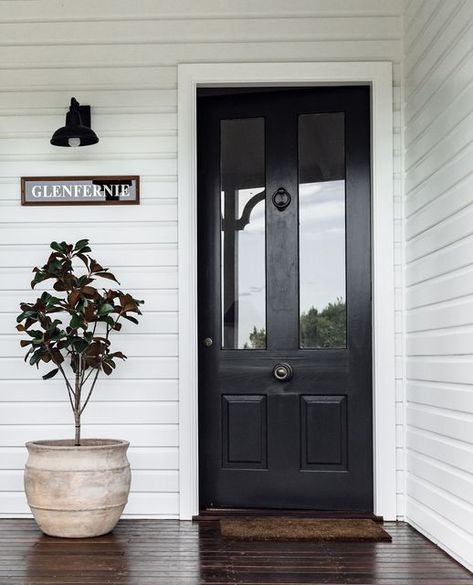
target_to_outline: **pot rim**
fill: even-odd
[[[73,451],[95,450],[128,448],[130,444],[128,440],[114,439],[88,438],[81,440],[81,446],[74,445],[74,440],[72,439],[35,440],[26,442],[25,445],[28,450],[45,451],[68,451],[75,450]]]

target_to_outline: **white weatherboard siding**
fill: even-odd
[[[33,298],[28,288],[31,267],[44,261],[49,240],[90,238],[97,258],[119,275],[123,287],[146,301],[142,323],[116,336],[116,344],[130,356],[111,379],[103,381],[85,415],[84,435],[126,438],[131,441],[130,458],[135,475],[127,515],[151,517],[179,517],[178,465],[177,248],[177,125],[177,62],[390,61],[394,63],[395,144],[396,278],[399,364],[402,357],[401,231],[400,158],[400,4],[389,0],[243,0],[239,2],[211,0],[169,2],[162,0],[82,0],[1,0],[0,5],[0,481],[0,516],[20,516],[29,513],[22,491],[22,469],[25,461],[24,440],[70,436],[72,421],[60,380],[41,382],[36,371],[23,364],[13,323],[18,300]],[[19,177],[23,175],[85,175],[89,174],[140,174],[142,178],[142,204],[136,207],[20,208]],[[99,145],[82,149],[58,149],[48,145],[52,132],[62,124],[71,95],[92,107],[92,126],[100,137]],[[399,420],[399,515],[403,515],[402,424]],[[400,383],[399,408],[403,397]]]
[[[405,84],[406,256],[406,365],[407,519],[464,563],[473,569],[473,228],[473,3],[466,1],[439,1],[422,2],[414,0],[407,6],[405,44]]]

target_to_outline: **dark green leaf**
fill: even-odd
[[[123,315],[124,318],[135,324],[139,324],[138,320],[134,317],[127,315]]]
[[[43,335],[43,332],[39,330],[30,330],[25,332],[32,337],[38,339],[42,339]]]
[[[76,329],[80,327],[82,324],[83,323],[82,320],[81,316],[74,314],[70,322],[70,326],[72,329]]]
[[[88,239],[83,239],[76,242],[76,243],[74,247],[74,251],[81,250],[86,246],[88,245],[89,241]]]
[[[25,363],[27,361],[29,356],[34,350],[34,349],[32,346],[27,352],[25,355],[24,359]]]
[[[33,311],[23,311],[17,318],[16,320],[18,324],[19,323],[23,320],[28,317],[32,317],[37,315],[37,312]]]
[[[43,357],[44,351],[40,349],[37,349],[32,355],[29,362],[31,366],[32,365],[38,364],[42,357]]]
[[[42,274],[37,273],[35,277],[31,282],[30,285],[33,290],[35,286],[41,282],[42,282],[51,278],[54,276]]]
[[[82,339],[79,339],[79,340],[73,343],[73,347],[75,348],[77,352],[82,353],[89,345],[89,344],[86,340]]]
[[[59,368],[55,368],[46,374],[42,376],[43,380],[46,380],[52,378],[59,372]]]
[[[101,316],[105,316],[109,314],[114,311],[114,306],[107,303],[105,303],[99,307],[98,311],[98,315]]]
[[[107,324],[113,329],[115,324],[114,318],[107,316],[99,318],[101,319],[98,320]]]
[[[89,276],[85,275],[82,275],[82,276],[78,278],[77,285],[79,287],[81,287],[94,281],[93,280],[93,279],[87,277]]]
[[[50,246],[52,249],[57,251],[63,253],[66,251],[66,247],[65,242],[59,243],[55,241],[53,241],[50,245]]]

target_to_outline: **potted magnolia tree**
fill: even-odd
[[[74,244],[51,242],[52,251],[44,267],[33,269],[32,288],[41,283],[52,284],[52,294],[46,291],[33,303],[21,303],[21,313],[17,318],[17,329],[27,336],[20,341],[21,347],[28,349],[24,360],[33,366],[48,364],[52,368],[42,376],[45,381],[57,376],[62,376],[74,421],[74,439],[32,441],[27,443],[28,458],[25,470],[25,489],[28,503],[39,526],[46,534],[64,537],[89,537],[107,533],[114,528],[120,517],[128,498],[131,476],[126,453],[129,443],[123,440],[105,439],[82,439],[81,434],[81,417],[91,398],[101,373],[110,376],[116,367],[116,360],[125,360],[126,356],[121,352],[112,350],[111,335],[121,330],[123,321],[139,324],[135,316],[141,314],[139,305],[143,302],[118,289],[106,289],[98,287],[99,279],[117,282],[115,276],[89,255],[91,251],[87,238]]]

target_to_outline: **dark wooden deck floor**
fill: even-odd
[[[320,544],[314,543],[243,543],[224,541],[220,538],[216,523],[195,524],[175,521],[122,521],[113,534],[95,539],[77,541],[49,538],[41,535],[31,520],[0,520],[0,585],[77,584],[97,585],[112,584],[129,585],[266,584],[302,584],[457,585],[473,584],[473,576],[431,543],[405,524],[388,523],[386,527],[393,537],[393,543]]]

